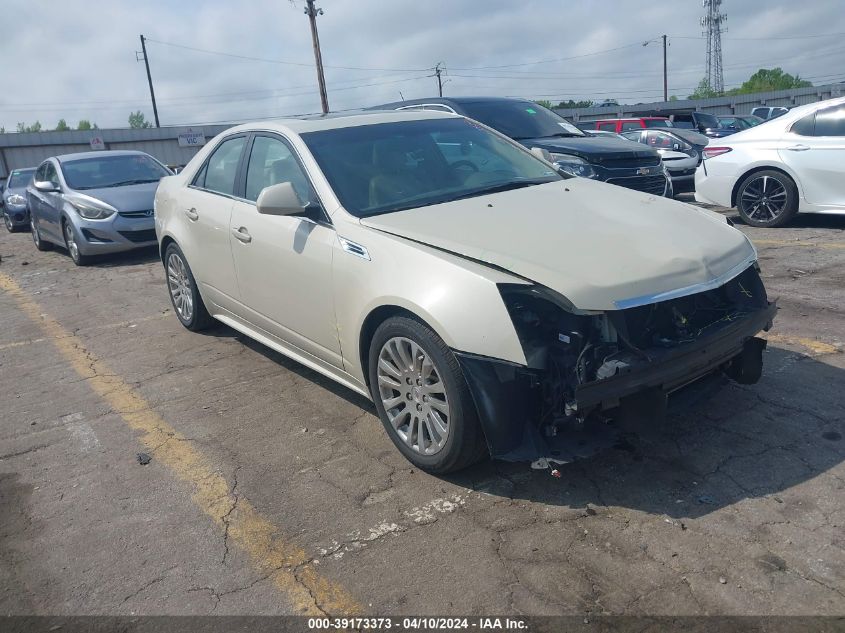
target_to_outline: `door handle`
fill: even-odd
[[[240,241],[244,243],[248,243],[251,242],[252,238],[245,227],[240,227],[236,229],[234,227],[232,230],[233,235]]]
[[[790,146],[786,148],[787,150],[792,151],[806,151],[812,149],[808,146],[803,144],[795,144],[797,145]]]
[[[195,208],[191,208],[189,209],[185,209],[184,212],[187,217],[191,220],[194,221],[198,220],[199,215]]]

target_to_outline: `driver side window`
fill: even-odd
[[[266,136],[256,136],[250,154],[246,177],[245,199],[256,201],[259,195],[264,188],[284,182],[290,182],[302,202],[308,202],[315,198],[310,182],[292,151],[287,144],[278,138]]]

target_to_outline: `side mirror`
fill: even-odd
[[[307,205],[301,201],[293,186],[290,182],[283,182],[264,188],[259,195],[256,204],[258,212],[265,215],[288,216],[300,214],[306,210]]]
[[[537,157],[550,163],[553,162],[549,151],[538,147],[534,147],[530,149],[531,153]]]
[[[61,190],[59,186],[54,183],[50,181],[34,181],[34,186],[38,191],[45,192],[60,192]]]

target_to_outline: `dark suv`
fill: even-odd
[[[658,153],[647,147],[617,138],[591,135],[583,132],[571,123],[550,110],[533,102],[521,99],[489,97],[462,97],[417,99],[380,105],[369,109],[392,110],[409,109],[447,111],[474,119],[508,136],[529,148],[539,148],[549,152],[552,160],[561,170],[573,175],[595,179],[645,192],[663,196],[672,196],[671,181],[667,178]]]

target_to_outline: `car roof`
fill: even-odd
[[[386,110],[370,110],[293,118],[283,118],[242,124],[226,131],[226,135],[243,131],[255,130],[259,129],[272,131],[289,132],[297,134],[334,129],[415,120],[454,118],[458,115],[445,112],[413,110],[404,111]]]
[[[135,150],[102,150],[100,151],[93,151],[81,152],[58,155],[53,157],[61,163],[83,159],[95,158],[102,155],[114,156],[149,155],[144,152]]]
[[[507,102],[536,103],[527,99],[515,97],[472,96],[463,96],[461,97],[431,97],[411,99],[395,102],[388,103],[368,108],[368,110],[394,110],[398,108],[424,104],[456,105],[458,106],[468,104],[484,103]]]

